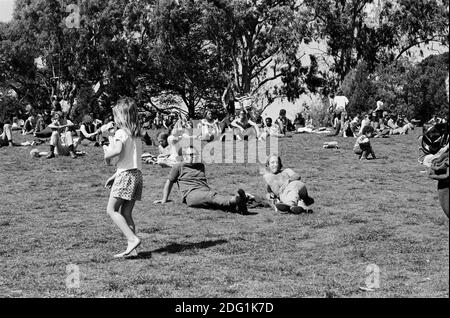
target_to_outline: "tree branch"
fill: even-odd
[[[259,83],[257,87],[252,91],[250,95],[254,95],[263,85],[282,76],[283,74],[284,73],[280,73],[272,77],[264,79],[263,81]]]

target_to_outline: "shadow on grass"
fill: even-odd
[[[227,243],[229,241],[221,239],[222,240],[206,241],[194,243],[184,243],[186,244],[172,243],[165,247],[151,251],[141,252],[135,257],[132,259],[146,259],[151,258],[153,253],[178,253],[182,252],[186,250],[197,249],[203,249],[211,247],[218,245]]]

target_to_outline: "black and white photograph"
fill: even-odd
[[[214,313],[280,313],[282,300],[328,299],[449,298],[449,0],[0,0],[0,299],[73,299],[128,298],[170,300],[163,312],[208,315]]]

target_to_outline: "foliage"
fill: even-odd
[[[448,4],[448,0],[443,1],[433,0],[426,1],[404,0],[395,1],[373,0],[356,0],[352,1],[330,0],[317,1],[311,0],[305,0],[311,20],[315,38],[327,42],[327,55],[332,61],[331,70],[337,74],[336,84],[341,84],[347,74],[361,62],[365,62],[369,72],[373,72],[378,64],[388,64],[408,53],[410,49],[433,41],[441,43],[448,47]]]
[[[351,115],[375,109],[377,100],[383,100],[386,110],[396,113],[402,113],[411,119],[413,118],[424,121],[430,119],[433,114],[437,114],[444,118],[448,116],[449,105],[445,87],[445,80],[448,75],[449,52],[443,54],[429,57],[418,64],[414,65],[406,59],[400,59],[385,66],[379,66],[375,72],[371,73],[365,63],[361,63],[347,75],[341,87],[344,93],[349,99],[348,111]]]
[[[330,114],[328,110],[329,106],[328,98],[320,94],[310,94],[311,102],[307,106],[307,111],[311,118],[315,127],[323,127],[328,126],[331,121]]]
[[[236,97],[249,96],[261,110],[280,96],[292,101],[305,92],[325,94],[345,81],[354,96],[351,109],[356,110],[370,108],[376,95],[390,94],[386,90],[377,94],[365,79],[381,68],[401,59],[411,47],[436,41],[448,45],[448,0],[419,2],[411,0],[387,1],[359,0],[351,1],[329,0],[320,1],[272,0],[191,0],[169,1],[147,0],[93,0],[79,2],[81,18],[79,28],[68,28],[65,18],[69,15],[60,0],[17,0],[13,21],[0,24],[0,86],[15,89],[20,100],[39,108],[49,108],[50,96],[57,95],[73,105],[76,98],[83,99],[82,88],[102,83],[84,107],[96,109],[108,116],[109,105],[122,96],[136,97],[142,109],[182,109],[184,104],[190,117],[196,116],[205,106],[221,110],[221,97],[226,86],[231,85]],[[323,41],[327,46],[326,55],[331,58],[330,72],[320,72],[316,56],[310,55],[310,65],[302,65],[302,59],[306,53],[301,48],[314,40]],[[382,4],[377,13],[375,24],[368,23],[368,7],[376,3]],[[363,81],[351,86],[353,76]],[[353,69],[357,72],[346,77]],[[405,106],[410,102],[403,98]]]
[[[7,120],[12,120],[12,117],[16,117],[21,118],[24,116],[22,116],[25,112],[25,105],[16,98],[15,97],[7,96],[0,96],[0,123],[4,123]]]

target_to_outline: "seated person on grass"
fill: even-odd
[[[270,136],[275,137],[284,137],[285,135],[281,133],[281,130],[277,123],[273,124],[272,122],[272,118],[268,117],[265,120],[265,124],[263,128],[263,132],[261,133],[260,138],[261,140],[265,140],[266,138]]]
[[[0,123],[0,149],[1,147],[10,146],[28,146],[32,145],[32,143],[28,141],[23,142],[19,143],[14,143],[12,140],[12,128],[11,121],[7,120],[5,124]]]
[[[235,134],[237,140],[245,140],[251,137],[254,137],[259,138],[259,128],[256,123],[251,120],[248,118],[248,114],[245,110],[241,110],[239,113],[239,117],[235,118],[231,125],[234,129],[234,136]]]
[[[354,153],[358,155],[360,160],[363,160],[368,159],[368,155],[371,155],[373,159],[377,159],[371,145],[369,138],[372,138],[374,134],[374,130],[372,126],[365,126],[362,130],[362,134],[358,137],[356,141],[353,149]]]
[[[16,116],[15,115],[12,119],[12,123],[11,128],[13,131],[17,130],[21,130],[23,129],[24,121],[20,119]],[[1,129],[3,127],[1,126],[0,126]]]
[[[156,164],[158,164],[162,167],[171,167],[178,163],[180,163],[182,160],[178,143],[179,138],[175,135],[170,135],[165,132],[160,132],[157,137],[159,154],[156,160]],[[175,129],[171,130],[174,131]]]
[[[267,158],[266,166],[266,170],[263,176],[265,182],[267,186],[267,199],[274,204],[275,208],[279,211],[296,214],[307,212],[312,214],[312,210],[308,207],[314,203],[314,201],[308,194],[306,186],[301,180],[301,176],[293,171],[291,168],[284,169],[280,157],[273,154]]]
[[[26,120],[23,127],[22,131],[22,135],[32,134],[36,131],[37,117],[35,117],[32,113]]]
[[[101,128],[96,128],[95,124],[93,122],[93,118],[89,115],[84,115],[80,127],[80,143],[85,146],[93,145],[97,147],[100,146],[102,134]]]
[[[214,119],[213,113],[211,110],[207,110],[205,114],[205,118],[200,121],[197,127],[201,132],[201,135],[197,137],[201,140],[210,141],[215,140],[215,136],[219,136],[221,132],[217,119]]]
[[[216,209],[234,213],[247,214],[247,197],[243,189],[238,189],[236,196],[229,196],[217,193],[210,188],[208,184],[205,172],[205,165],[201,163],[197,152],[193,147],[184,148],[184,161],[173,166],[164,187],[162,200],[157,200],[153,203],[167,203],[168,199],[174,184],[177,183],[182,196],[182,202],[193,208]]]
[[[12,140],[12,125],[11,125],[9,120],[8,119],[2,127],[2,131],[0,133],[0,147],[7,146],[14,146],[14,144]]]
[[[295,130],[295,126],[294,129],[292,123],[286,116],[286,111],[285,109],[281,109],[279,112],[279,116],[275,121],[275,123],[279,125],[282,134],[286,134],[289,131]]]
[[[391,115],[389,120],[387,124],[391,130],[390,135],[395,135],[399,134],[401,135],[408,134],[408,131],[414,129],[414,125],[412,124],[407,120],[401,116]]]
[[[51,115],[47,112],[45,112],[44,115],[38,115],[37,129],[34,132],[34,136],[37,138],[46,139],[51,137],[53,130],[51,127],[49,127],[54,119],[55,112]]]
[[[46,159],[54,158],[56,154],[57,155],[67,156],[70,155],[73,159],[77,158],[76,152],[77,141],[79,140],[74,140],[72,136],[72,129],[74,125],[71,121],[67,119],[61,111],[56,111],[54,117],[53,122],[48,126],[53,130],[52,134],[50,138],[50,151]],[[64,138],[64,144],[61,138],[60,133]]]

